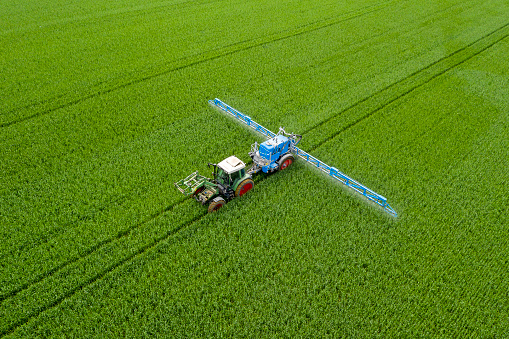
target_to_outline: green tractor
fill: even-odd
[[[208,166],[214,166],[213,179],[199,175],[197,171],[185,178],[175,183],[175,185],[180,191],[187,196],[191,195],[199,202],[203,205],[208,205],[208,212],[215,212],[232,199],[243,195],[253,188],[254,184],[251,174],[246,172],[244,162],[233,155],[217,164],[208,163]]]

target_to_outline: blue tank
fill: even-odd
[[[281,157],[289,152],[290,140],[289,138],[283,135],[276,135],[275,137],[268,140],[260,144],[259,149],[259,156],[268,161],[270,163],[264,165],[262,168],[262,172],[267,173],[276,170],[279,166],[277,162],[281,159]]]

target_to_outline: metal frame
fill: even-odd
[[[208,180],[206,177],[199,175],[197,171],[195,171],[185,178],[175,183],[174,184],[174,185],[179,191],[187,196],[191,195],[196,187],[200,185]]]

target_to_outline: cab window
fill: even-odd
[[[240,171],[235,172],[230,174],[231,176],[232,182],[234,182],[234,181],[239,179],[240,177]]]
[[[228,176],[223,170],[224,169],[218,168],[217,175],[217,179],[220,181],[224,184],[228,184],[229,181]]]

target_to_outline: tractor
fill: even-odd
[[[215,212],[228,202],[234,198],[242,196],[254,187],[254,183],[252,179],[252,175],[260,171],[267,173],[272,173],[278,170],[284,170],[293,163],[294,158],[291,152],[291,147],[297,144],[301,140],[301,135],[288,134],[281,128],[279,133],[272,138],[260,144],[256,142],[252,145],[249,154],[254,164],[246,171],[245,163],[235,156],[231,156],[216,164],[208,163],[208,167],[213,167],[212,179],[199,175],[197,171],[174,184],[182,193],[188,196],[191,195],[199,202],[203,205],[208,205],[208,212]]]
[[[246,171],[244,162],[233,155],[217,164],[207,164],[214,167],[213,180],[200,175],[196,172],[173,184],[186,196],[192,196],[203,205],[208,205],[208,212],[215,212],[232,199],[243,195],[254,187],[252,175],[261,171],[267,174],[288,168],[294,161],[298,157],[371,201],[382,207],[386,212],[395,217],[397,213],[388,203],[386,198],[377,193],[341,172],[336,168],[328,165],[296,146],[302,140],[302,135],[287,133],[281,127],[277,135],[256,122],[249,117],[216,98],[209,101],[212,106],[243,123],[252,129],[264,135],[268,139],[259,145],[256,141],[251,147],[249,154],[254,164]]]
[[[208,167],[214,167],[212,179],[199,175],[197,171],[193,173],[184,179],[174,184],[183,194],[192,196],[203,205],[208,205],[208,212],[215,212],[232,199],[243,195],[253,188],[254,184],[252,176],[245,171],[245,164],[235,156],[231,156],[217,164],[208,163]]]

